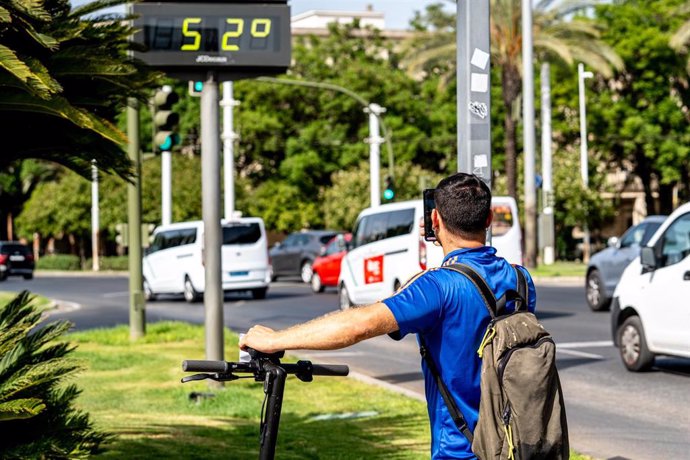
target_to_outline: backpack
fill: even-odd
[[[498,301],[485,280],[474,270],[463,263],[442,267],[463,274],[477,287],[491,316],[491,320],[478,349],[478,354],[482,361],[480,385],[481,391],[478,421],[473,434],[469,429],[466,422],[455,401],[445,385],[420,335],[420,351],[437,383],[442,396],[457,427],[470,441],[474,453],[480,460],[499,459],[519,460],[534,459],[569,459],[569,447],[566,414],[560,382],[555,363],[555,344],[551,336],[538,321],[535,315],[527,310],[528,287],[525,275],[515,266],[518,282],[517,290],[508,290]],[[515,312],[506,311],[506,302],[515,301]]]

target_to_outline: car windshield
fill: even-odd
[[[228,245],[249,244],[256,243],[261,237],[261,230],[258,223],[241,223],[239,224],[227,225],[223,227],[223,245]]]
[[[321,243],[322,244],[326,244],[336,235],[334,234],[327,234],[320,237],[319,240]]]
[[[23,255],[29,254],[29,250],[26,246],[19,244],[9,244],[3,245],[0,249],[0,254],[12,254],[19,253]]]
[[[494,215],[491,230],[493,236],[501,236],[506,234],[513,226],[513,216],[511,208],[506,205],[492,205],[492,210]]]
[[[641,246],[645,246],[651,238],[656,232],[659,227],[661,226],[662,222],[651,222],[647,224],[647,228],[643,237],[640,243]]]

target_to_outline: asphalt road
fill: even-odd
[[[599,459],[690,459],[690,360],[658,358],[656,368],[650,373],[634,374],[625,370],[611,341],[608,313],[592,313],[585,305],[581,286],[572,284],[561,286],[550,283],[538,285],[538,315],[558,343],[558,364],[566,401],[572,448]],[[0,285],[0,290],[17,291],[27,289],[51,298],[78,303],[80,307],[56,313],[54,317],[71,319],[78,330],[128,323],[128,285],[125,277],[49,277],[38,274],[32,282],[12,278]],[[296,282],[279,282],[272,285],[266,300],[256,301],[244,295],[227,295],[224,306],[225,324],[240,333],[256,323],[276,328],[283,328],[335,310],[339,306],[335,290],[314,296],[307,286]],[[418,350],[414,338],[408,337],[399,343],[381,336],[341,351],[298,353],[319,362],[349,364],[352,370],[403,389],[409,394],[423,397],[423,384]],[[203,304],[188,305],[182,298],[168,297],[147,305],[147,322],[173,319],[204,323]],[[234,360],[237,356],[233,350],[226,350],[227,360]]]

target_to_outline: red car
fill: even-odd
[[[322,293],[327,286],[333,287],[337,286],[341,266],[341,262],[347,251],[347,243],[351,242],[352,234],[341,234],[334,237],[330,240],[324,248],[321,255],[314,260],[313,265],[313,273],[311,279],[311,286],[314,293]]]

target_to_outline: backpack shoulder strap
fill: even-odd
[[[528,283],[526,277],[521,269],[517,265],[513,265],[514,270],[516,271],[517,279],[517,290],[519,294],[523,300],[516,304],[516,311],[522,310],[523,311],[527,311],[529,306],[529,288]]]
[[[455,424],[458,429],[468,440],[471,445],[473,441],[473,435],[469,428],[463,415],[442,379],[438,370],[431,356],[421,335],[419,335],[420,353],[426,363],[429,370],[434,377],[442,397]]]
[[[482,297],[487,308],[493,320],[496,317],[498,312],[496,299],[494,294],[486,282],[474,269],[467,265],[458,263],[442,267],[442,268],[454,271],[465,275],[476,287]]]

